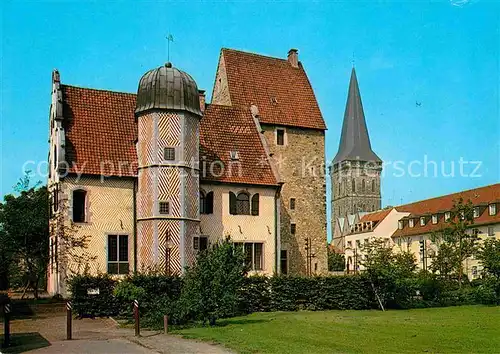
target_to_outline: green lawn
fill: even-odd
[[[188,338],[193,338],[215,342],[242,353],[332,353],[336,352],[347,353],[416,353],[420,352],[441,353],[500,353],[500,307],[463,306],[459,307],[385,311],[356,311],[288,312],[258,313],[220,321],[219,326],[182,329],[174,332]]]

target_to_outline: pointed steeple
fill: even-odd
[[[350,80],[348,95],[344,117],[341,137],[338,151],[333,161],[334,164],[347,160],[354,161],[366,161],[383,162],[373,151],[371,147],[370,141],[365,119],[355,68],[353,67]]]

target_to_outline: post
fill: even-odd
[[[134,300],[134,310],[135,328],[135,336],[139,337],[140,335],[140,331],[139,306],[138,300]]]
[[[9,303],[5,303],[7,304],[4,304],[4,341],[3,346],[7,348],[10,344],[10,320],[11,306]]]
[[[168,315],[164,315],[164,333],[167,334],[168,334]]]
[[[70,301],[68,301],[66,305],[67,315],[67,340],[71,340],[72,338],[72,305]]]

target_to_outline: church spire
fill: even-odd
[[[338,151],[333,161],[334,164],[347,160],[354,161],[367,161],[382,162],[380,158],[374,153],[371,147],[369,136],[365,120],[358,83],[354,66],[353,65],[350,81],[348,95],[344,117],[340,142]]]

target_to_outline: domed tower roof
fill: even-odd
[[[186,73],[176,68],[172,67],[171,63],[166,63],[165,65],[149,71],[144,74],[140,80],[137,93],[136,109],[135,110],[136,115],[147,110],[156,109],[184,110],[200,116],[202,115],[200,108],[199,95],[197,85],[193,78]]]

